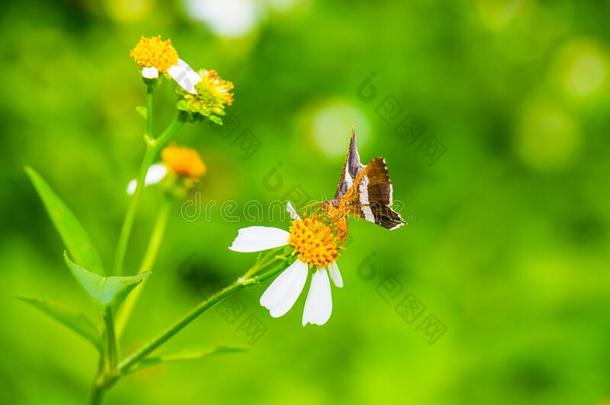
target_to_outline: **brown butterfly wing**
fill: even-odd
[[[357,176],[364,168],[364,167],[361,163],[359,154],[357,150],[356,141],[356,135],[354,130],[352,130],[352,134],[346,159],[341,172],[341,176],[337,185],[336,193],[333,202],[336,204],[345,194],[352,185],[354,180]]]
[[[392,196],[393,190],[391,181],[389,176],[386,162],[384,158],[375,158],[368,164],[366,168],[368,180],[368,198],[370,203],[374,202],[377,204],[388,206],[392,206]]]
[[[377,224],[388,229],[394,229],[399,227],[405,223],[398,213],[391,208],[393,197],[393,190],[391,180],[390,180],[385,159],[381,158],[375,158],[356,176],[352,184],[339,201],[339,209],[348,215],[356,216]]]

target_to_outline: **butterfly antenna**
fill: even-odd
[[[301,211],[304,212],[309,209],[317,206],[319,211],[322,202],[320,201],[315,201],[306,205],[301,208]],[[316,212],[318,211],[313,211]]]

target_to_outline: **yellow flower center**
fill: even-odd
[[[193,178],[201,177],[206,171],[206,166],[195,149],[173,146],[168,146],[161,151],[162,158],[165,164],[178,175]]]
[[[295,248],[295,254],[298,254],[299,259],[315,267],[325,267],[338,259],[340,248],[339,241],[333,229],[317,216],[312,216],[299,220],[294,220],[291,225],[289,231],[289,244]]]
[[[169,39],[162,41],[161,36],[151,37],[152,38],[141,37],[138,43],[129,53],[140,67],[156,67],[161,73],[165,73],[169,67],[175,65],[178,61],[178,53],[172,45]]]

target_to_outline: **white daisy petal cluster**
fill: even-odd
[[[240,229],[237,236],[229,249],[238,252],[257,252],[290,245],[295,249],[293,253],[298,255],[297,259],[278,276],[269,286],[260,298],[260,304],[268,310],[271,316],[275,318],[283,316],[293,307],[305,287],[311,269],[312,274],[311,281],[304,308],[302,320],[303,327],[308,324],[323,325],[329,320],[332,312],[332,298],[330,280],[339,288],[343,287],[342,277],[336,262],[336,253],[328,255],[326,250],[318,251],[318,244],[322,244],[322,249],[328,249],[335,253],[334,239],[329,239],[326,231],[322,233],[322,238],[315,232],[309,232],[313,229],[299,216],[293,206],[288,202],[287,209],[293,220],[293,225],[290,232],[274,227],[254,226]]]

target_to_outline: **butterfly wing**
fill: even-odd
[[[389,176],[386,162],[384,158],[375,158],[368,165],[363,168],[353,180],[352,184],[339,200],[339,209],[349,215],[353,215],[374,223],[388,229],[395,229],[401,226],[405,223],[399,214],[391,208],[393,200],[393,190],[391,181]]]
[[[338,183],[335,196],[333,201],[336,205],[353,184],[354,180],[361,171],[365,168],[361,163],[359,154],[357,150],[356,141],[356,135],[354,130],[352,130],[352,134],[348,151],[345,162],[342,169],[341,176]]]

